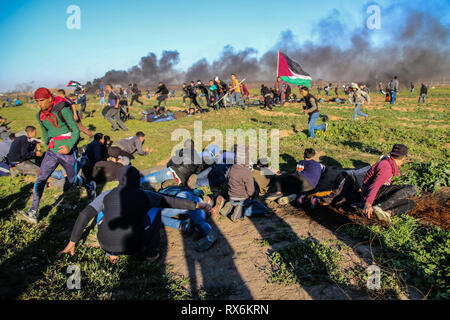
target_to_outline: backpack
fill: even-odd
[[[61,102],[53,106],[53,107],[51,112],[56,114],[61,121],[66,125],[69,130],[70,130],[70,128],[68,124],[62,114],[62,110],[67,107],[68,109],[71,106],[69,102]],[[39,112],[39,118],[40,116],[42,111]],[[43,122],[41,123],[45,126]],[[47,130],[49,129],[48,127]]]

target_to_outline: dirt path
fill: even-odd
[[[369,298],[363,293],[346,291],[330,283],[324,283],[311,287],[303,287],[299,285],[286,286],[270,283],[269,279],[271,268],[268,256],[271,250],[281,248],[290,242],[278,242],[271,246],[265,246],[261,244],[262,240],[272,238],[282,230],[286,232],[293,232],[302,238],[311,237],[320,241],[333,240],[338,240],[336,234],[329,228],[322,225],[320,220],[316,221],[289,206],[279,210],[269,218],[249,219],[238,223],[234,223],[227,219],[221,218],[213,220],[213,226],[220,234],[217,243],[205,253],[197,253],[194,249],[194,241],[193,237],[185,238],[176,230],[166,228],[167,236],[167,253],[164,261],[173,266],[173,272],[188,279],[189,283],[188,287],[192,292],[202,287],[210,293],[232,286],[230,295],[225,296],[229,299],[283,299],[287,300],[312,299],[365,299]],[[355,250],[345,251],[344,258],[346,267],[353,267],[357,265],[368,267],[368,263],[363,259],[368,258],[369,251],[366,246],[358,246]],[[293,210],[297,211],[294,215],[285,213]],[[346,239],[352,248],[355,244]]]

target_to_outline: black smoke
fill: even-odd
[[[248,48],[237,52],[231,45],[225,46],[219,57],[210,63],[203,57],[185,71],[176,70],[176,66],[179,61],[179,53],[175,51],[164,51],[160,60],[152,53],[142,58],[138,65],[126,71],[108,71],[103,78],[94,80],[94,86],[107,83],[118,84],[136,83],[145,87],[154,87],[159,80],[169,84],[179,84],[187,81],[200,79],[206,81],[217,76],[228,81],[231,73],[236,73],[240,79],[245,78],[250,82],[257,81],[273,81],[276,75],[276,65],[277,51],[281,50],[302,65],[303,69],[312,75],[314,79],[323,79],[327,81],[353,81],[364,82],[372,86],[381,81],[385,82],[395,75],[399,77],[401,84],[407,85],[411,82],[445,79],[450,73],[449,26],[443,24],[434,16],[398,3],[382,9],[382,30],[370,30],[366,28],[365,21],[361,21],[361,26],[350,30],[344,22],[347,18],[346,14],[334,9],[328,17],[319,21],[314,27],[311,40],[300,43],[289,29],[283,32],[273,48],[259,56],[256,49]]]

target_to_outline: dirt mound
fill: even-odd
[[[424,196],[416,201],[416,207],[414,211],[409,214],[414,217],[424,224],[433,224],[445,230],[450,230],[450,188],[444,188],[436,193],[434,196],[428,195]]]

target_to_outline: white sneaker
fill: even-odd
[[[378,219],[378,220],[386,222],[389,224],[391,224],[392,223],[391,214],[389,211],[384,211],[381,207],[377,206],[374,206],[373,209],[375,214]]]

